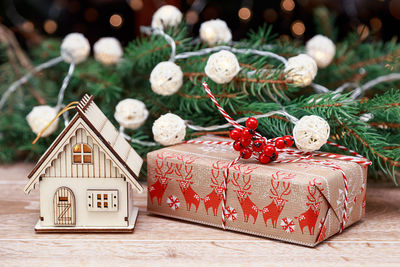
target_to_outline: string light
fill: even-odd
[[[368,25],[362,24],[357,27],[357,32],[360,37],[361,40],[363,40],[368,37],[369,33],[369,27],[367,26]]]
[[[281,8],[283,11],[290,12],[294,10],[295,6],[295,2],[292,0],[282,0],[281,3]]]
[[[238,14],[238,15],[241,20],[246,21],[250,19],[251,15],[251,10],[247,7],[243,7],[239,9]]]
[[[379,18],[375,17],[371,19],[370,22],[371,29],[374,31],[378,31],[380,30],[382,26],[382,22]]]
[[[53,34],[57,29],[58,25],[57,24],[54,20],[47,20],[44,22],[44,26],[43,26],[45,31],[49,34]]]
[[[297,20],[292,23],[291,28],[292,33],[296,36],[302,36],[304,34],[305,30],[305,26],[303,22],[299,20]]]
[[[199,16],[197,12],[192,10],[190,10],[186,13],[185,18],[186,16],[186,21],[187,23],[192,25],[197,23],[199,19]]]
[[[121,27],[123,22],[123,17],[122,19],[121,15],[117,14],[113,14],[110,18],[110,20],[109,21],[111,26],[117,28]]]
[[[96,9],[92,8],[88,8],[87,10],[86,8],[84,15],[85,19],[89,22],[93,22],[97,20],[98,18],[98,13]]]
[[[274,9],[270,8],[271,9],[266,9],[263,14],[264,18],[268,23],[272,23],[276,21],[278,17],[278,14]]]
[[[142,0],[130,0],[129,3],[130,7],[135,11],[138,11],[142,9],[144,5]]]

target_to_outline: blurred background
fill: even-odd
[[[152,14],[161,6],[165,4],[171,4],[176,6],[184,13],[190,35],[197,36],[200,24],[204,21],[216,18],[221,18],[227,22],[233,33],[233,40],[238,40],[245,36],[250,29],[255,29],[264,23],[273,24],[273,33],[277,33],[284,38],[297,39],[304,41],[312,37],[316,31],[316,25],[315,20],[335,20],[335,25],[338,30],[336,34],[338,39],[343,38],[347,33],[356,31],[361,35],[383,40],[387,40],[399,36],[400,16],[400,0],[257,0],[186,0],[182,1],[174,0],[167,1],[157,0],[90,0],[86,1],[78,0],[0,0],[0,22],[13,30],[22,45],[40,43],[42,34],[57,37],[62,37],[71,32],[82,32],[93,44],[99,37],[112,36],[118,38],[124,46],[139,34],[139,25],[150,25]],[[325,10],[318,7],[328,7],[329,15]]]

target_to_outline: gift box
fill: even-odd
[[[297,162],[259,164],[256,159],[240,160],[230,168],[227,177],[224,171],[229,163],[237,157],[238,153],[230,146],[222,144],[180,144],[151,152],[147,155],[148,171],[148,211],[152,213],[198,223],[222,228],[222,209],[223,193],[226,193],[225,220],[226,229],[309,246],[314,246],[361,219],[365,213],[365,203],[367,168],[353,162],[323,157],[313,157],[313,160],[303,159]],[[225,138],[205,136],[197,140],[218,141],[229,141]],[[297,156],[280,152],[279,159],[289,159]],[[224,186],[224,178],[227,182],[226,190]]]

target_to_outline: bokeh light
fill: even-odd
[[[400,20],[400,0],[391,0],[389,4],[389,10],[390,12],[393,17]]]
[[[44,23],[43,27],[46,32],[46,33],[51,34],[52,34],[56,31],[58,26],[56,22],[53,20],[46,20]]]
[[[270,8],[271,9],[266,9],[263,14],[264,19],[269,23],[272,23],[276,21],[278,17],[278,14],[274,9]]]
[[[239,18],[242,20],[246,21],[250,19],[251,15],[251,10],[247,7],[243,7],[239,9],[238,14]]]
[[[187,23],[192,25],[197,23],[199,19],[199,16],[197,12],[193,10],[190,10],[186,13],[185,18],[186,16],[186,21]]]
[[[369,33],[369,27],[367,26],[368,25],[362,24],[357,27],[357,32],[360,37],[361,40],[363,40],[368,37]]]
[[[296,36],[298,36],[298,37],[303,35],[305,31],[305,26],[303,22],[299,20],[297,20],[292,23],[291,28],[292,33]]]
[[[129,4],[131,8],[135,11],[138,11],[142,9],[144,5],[142,0],[129,0]]]
[[[84,15],[85,19],[89,22],[93,22],[97,20],[98,18],[98,13],[96,9],[92,8],[88,8],[87,10],[86,8]]]
[[[121,27],[123,22],[123,17],[122,19],[121,15],[117,14],[113,14],[110,18],[109,21],[111,26],[117,28]]]
[[[373,17],[372,19],[371,17],[370,23],[371,29],[374,31],[379,31],[382,27],[382,23],[381,19],[377,18],[378,17]]]
[[[283,11],[290,12],[294,10],[295,6],[295,2],[292,0],[282,0],[281,3],[281,8]]]

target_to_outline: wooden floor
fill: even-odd
[[[27,181],[26,175],[34,165],[20,163],[10,166],[0,166],[0,266],[46,265],[101,266],[107,265],[116,266],[120,264],[139,265],[186,265],[236,265],[257,266],[268,263],[283,265],[301,264],[305,265],[325,263],[337,264],[400,265],[400,188],[378,185],[369,185],[367,191],[367,215],[362,221],[314,248],[309,248],[232,232],[227,232],[217,229],[160,217],[148,215],[146,211],[146,194],[136,195],[136,205],[141,209],[134,234],[35,234],[33,228],[39,217],[39,193],[37,189],[25,196],[22,189]]]

